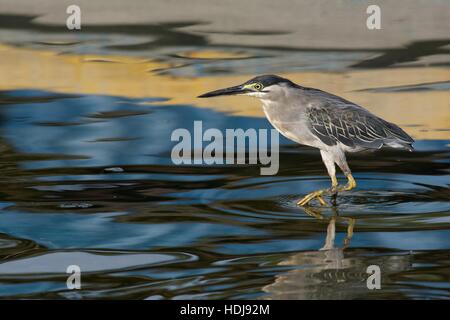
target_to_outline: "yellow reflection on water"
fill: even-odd
[[[183,52],[177,55],[178,56],[193,59],[210,59],[214,60],[235,59],[240,59],[247,58],[251,57],[251,55],[241,52],[228,52],[209,50],[204,50],[200,51],[195,51]]]
[[[198,95],[207,91],[242,83],[255,75],[238,76],[234,75],[194,78],[159,75],[151,71],[173,67],[172,64],[141,58],[122,56],[66,55],[48,51],[18,48],[0,44],[0,58],[2,62],[2,71],[0,75],[0,90],[27,89],[37,89],[68,93],[97,94],[136,97],[163,97],[171,99],[166,104],[191,104],[201,107],[206,107],[239,115],[263,117],[259,101],[246,97],[224,97],[213,99],[197,99]],[[404,129],[417,139],[450,139],[450,91],[439,91],[379,92],[355,91],[363,89],[407,85],[450,80],[450,72],[448,68],[393,68],[387,69],[352,71],[341,73],[303,72],[280,74],[302,85],[314,87],[334,93],[362,105],[379,116],[403,126],[411,126]],[[205,53],[189,53],[191,57],[223,58],[231,56],[225,53],[209,51]]]

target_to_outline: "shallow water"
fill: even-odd
[[[176,166],[171,163],[170,152],[173,145],[168,138],[174,128],[189,127],[197,118],[216,128],[271,128],[266,119],[238,117],[192,106],[160,106],[157,99],[143,99],[153,104],[142,106],[143,100],[108,96],[64,95],[41,91],[21,90],[2,93],[2,212],[0,216],[1,242],[0,293],[3,297],[170,298],[385,298],[449,297],[448,286],[449,193],[447,188],[449,163],[448,141],[418,141],[415,152],[386,152],[352,157],[351,164],[359,184],[358,189],[338,197],[338,208],[314,208],[309,211],[296,207],[295,202],[303,194],[329,184],[317,152],[282,140],[279,172],[277,176],[259,176],[259,166]],[[73,293],[65,288],[63,272],[68,264],[78,264],[83,271],[83,290]],[[383,271],[383,290],[369,293],[365,285],[365,268],[372,264],[380,265]],[[323,251],[328,226],[337,228],[334,248]],[[348,223],[354,223],[354,235],[342,249]]]
[[[0,298],[25,298],[235,299],[385,299],[450,298],[450,195],[449,188],[450,150],[448,64],[420,64],[420,59],[434,55],[440,46],[448,45],[449,41],[411,43],[412,50],[324,50],[236,45],[209,46],[205,34],[190,37],[172,26],[133,26],[118,35],[114,27],[101,26],[79,36],[56,35],[51,26],[34,27],[26,18],[14,23],[4,17],[0,53],[6,72],[0,78]],[[359,187],[338,197],[337,206],[300,208],[294,204],[305,194],[330,184],[317,150],[296,145],[282,137],[280,141],[280,170],[276,176],[261,176],[259,165],[175,166],[169,157],[174,144],[169,138],[175,128],[192,128],[194,120],[202,120],[206,128],[271,128],[256,102],[238,98],[199,100],[196,95],[266,72],[280,73],[364,103],[372,111],[399,124],[417,140],[414,153],[389,150],[350,156],[350,163]],[[82,290],[66,289],[67,265],[79,265],[82,271]],[[379,265],[382,272],[382,290],[367,290],[367,266]],[[160,39],[151,45],[142,39],[143,35]],[[32,28],[40,30],[28,41]],[[430,102],[424,110],[423,100]]]

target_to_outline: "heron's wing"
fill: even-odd
[[[312,104],[307,113],[308,121],[311,131],[324,143],[330,146],[336,145],[339,142],[351,148],[358,148],[376,149],[381,148],[384,143],[395,147],[396,142],[401,147],[411,147],[413,139],[407,135],[404,131],[395,125],[384,120],[372,114],[361,107],[343,99],[337,100],[334,95],[331,100],[326,100],[322,99],[320,103]]]

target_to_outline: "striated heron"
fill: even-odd
[[[297,203],[302,206],[307,205],[312,199],[317,199],[322,205],[326,204],[322,196],[327,195],[335,195],[339,192],[351,190],[356,187],[356,182],[347,163],[345,153],[350,153],[373,149],[379,149],[383,146],[412,150],[413,139],[399,127],[376,116],[360,106],[343,98],[321,90],[298,85],[287,79],[274,75],[264,75],[253,78],[241,85],[209,92],[198,97],[205,98],[226,95],[245,95],[259,98],[262,102],[265,115],[273,126],[285,137],[298,143],[320,149],[321,156],[332,182],[331,188],[315,191],[307,195]],[[339,186],[336,176],[335,163],[339,166],[349,181],[345,186]]]

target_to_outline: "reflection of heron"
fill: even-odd
[[[350,241],[353,235],[353,231],[355,224],[356,220],[353,218],[339,216],[337,209],[334,205],[333,210],[334,215],[330,219],[327,229],[327,235],[325,243],[321,250],[330,250],[334,249],[335,233],[335,227],[336,221],[345,221],[348,223],[347,232],[343,242],[342,250],[346,248],[350,243]],[[307,214],[316,218],[320,219],[324,219],[320,211],[321,210],[306,207],[304,209]]]
[[[240,94],[257,97],[262,101],[265,114],[273,126],[282,134],[293,141],[320,149],[322,159],[332,180],[332,186],[328,189],[318,190],[305,196],[298,204],[304,206],[315,198],[324,206],[323,195],[335,194],[339,191],[346,191],[355,188],[356,184],[346,160],[345,152],[357,152],[370,149],[378,149],[385,145],[394,148],[404,148],[412,150],[413,139],[399,127],[372,114],[365,109],[353,103],[335,95],[316,89],[299,86],[289,80],[273,75],[264,75],[252,79],[241,85],[210,92],[199,96],[204,98],[225,95],[235,95]],[[335,164],[337,164],[347,177],[348,183],[344,186],[339,186],[335,173]]]
[[[322,248],[317,251],[298,252],[277,265],[296,267],[294,269],[276,276],[274,283],[267,285],[262,289],[268,294],[262,298],[269,299],[344,299],[365,298],[370,292],[366,285],[368,275],[366,271],[368,266],[374,264],[379,265],[384,276],[407,269],[410,264],[408,255],[395,254],[378,256],[373,253],[369,255],[363,254],[359,255],[353,253],[344,255],[344,250],[349,246],[357,219],[339,216],[337,207],[333,207],[334,213],[330,219],[322,215],[322,208],[304,207],[306,213],[320,220],[329,220],[325,242]],[[335,246],[336,230],[336,223],[344,222],[347,226],[342,246]]]

